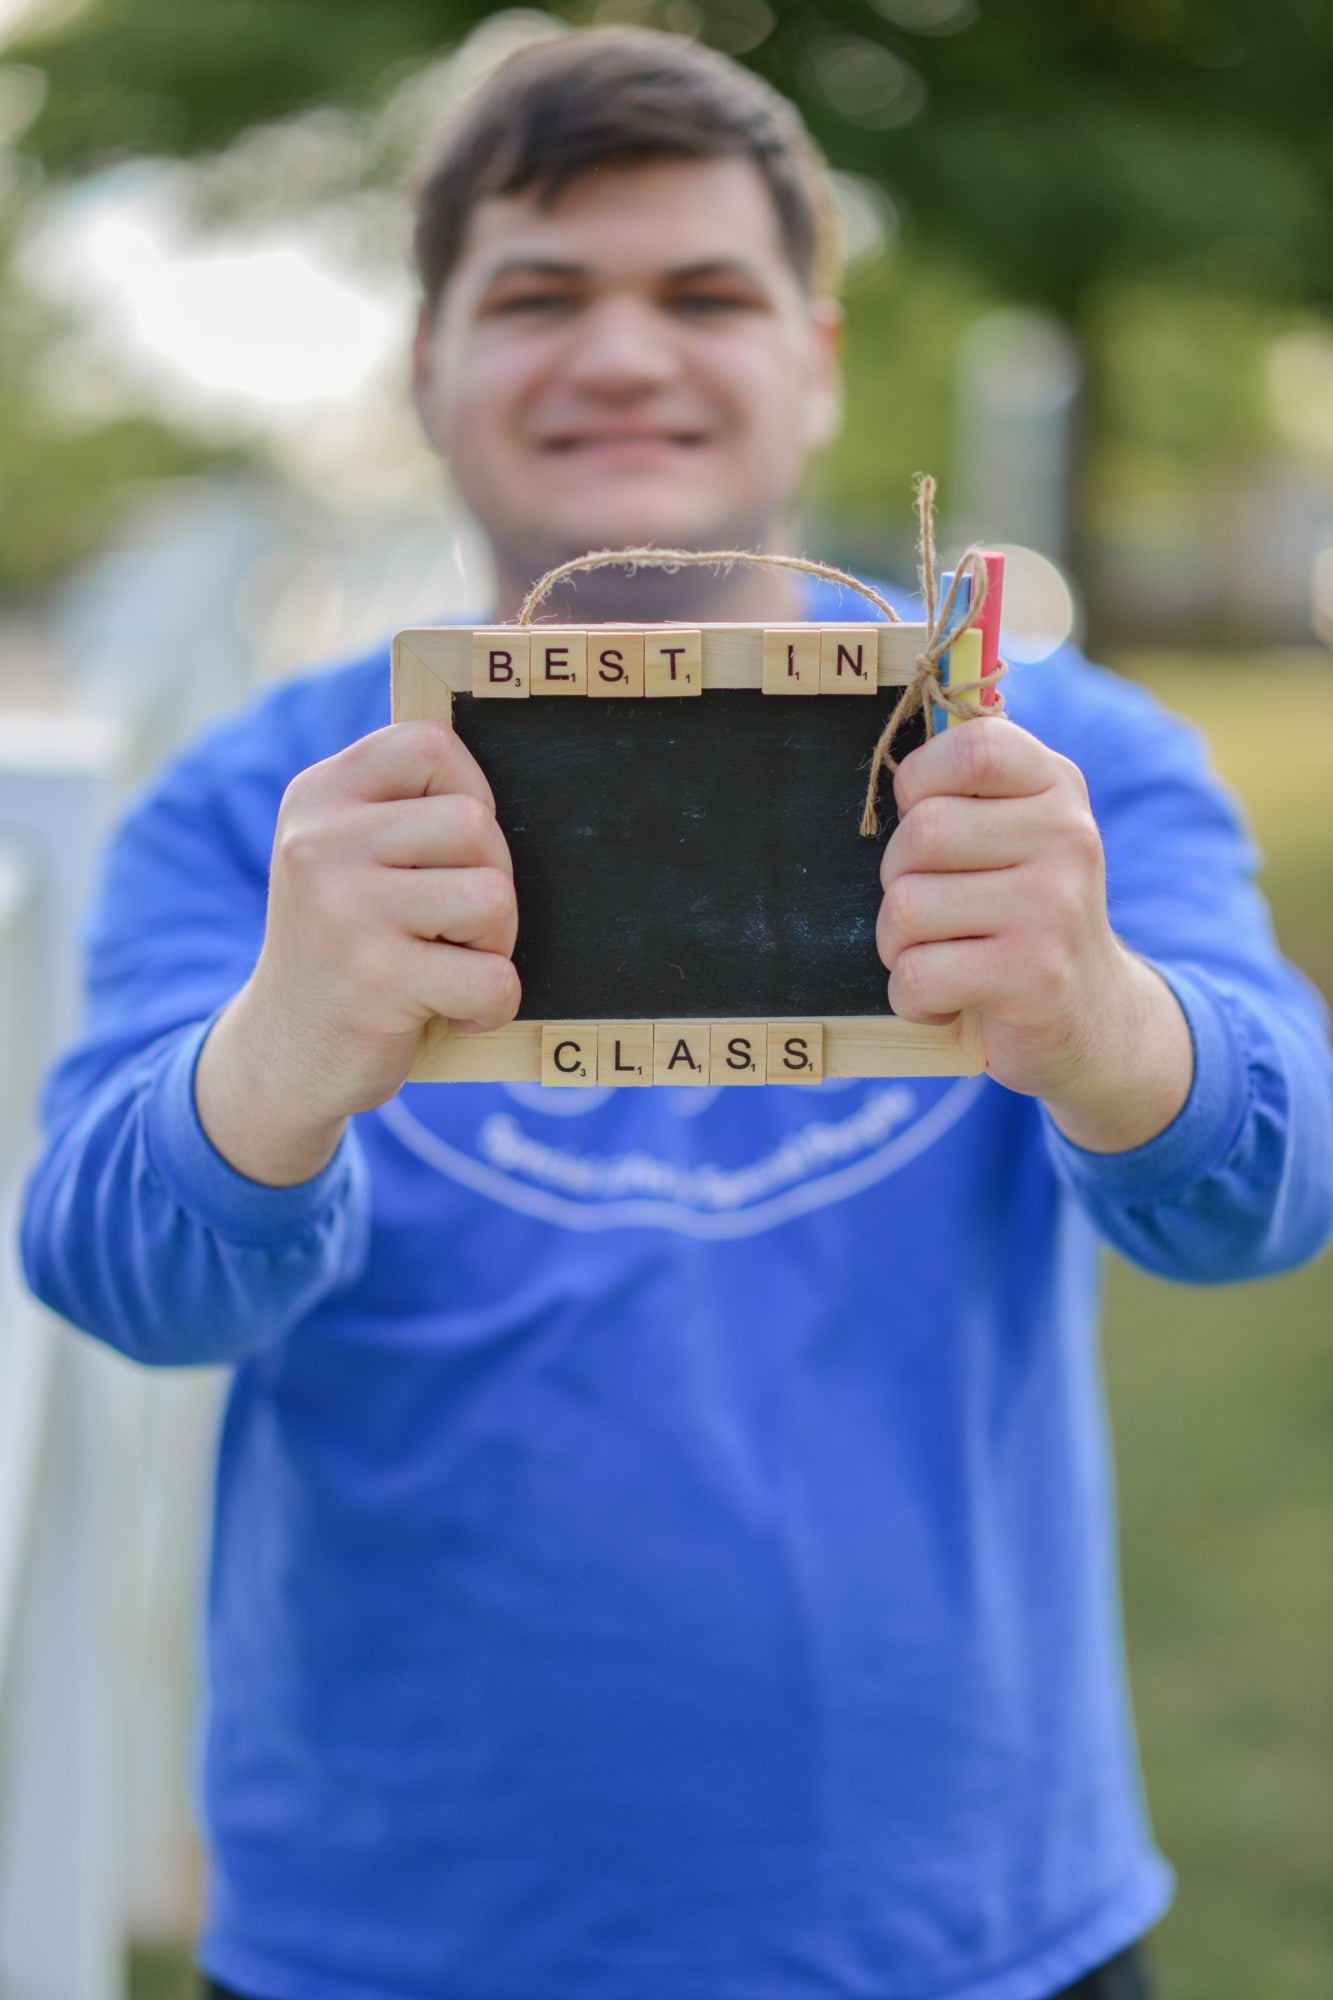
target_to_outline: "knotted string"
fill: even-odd
[[[926,637],[910,677],[887,721],[873,753],[860,829],[861,836],[871,837],[879,832],[878,790],[881,774],[886,768],[892,776],[898,765],[891,748],[900,728],[920,709],[927,739],[934,735],[936,706],[963,720],[1003,714],[1002,697],[988,708],[971,699],[996,684],[1006,671],[1006,663],[999,659],[994,670],[969,683],[943,683],[941,665],[952,644],[976,624],[987,598],[988,576],[982,548],[974,542],[961,554],[941,603],[934,529],[935,478],[929,474],[918,475],[915,493],[918,521],[918,567],[920,590],[925,609]],[[971,576],[970,598],[958,624],[952,623],[965,576]]]
[[[921,474],[916,485],[919,578],[926,612],[925,638],[911,673],[874,747],[859,832],[867,838],[879,833],[878,788],[882,773],[898,768],[891,748],[901,727],[920,709],[927,737],[933,736],[936,705],[963,719],[1002,713],[1002,704],[980,708],[964,697],[975,696],[996,683],[1006,670],[1004,661],[974,682],[945,686],[940,665],[951,644],[975,624],[984,605],[987,588],[986,565],[979,545],[970,545],[960,558],[948,589],[940,602],[934,531],[935,479]],[[786,569],[830,580],[867,598],[893,623],[904,622],[881,592],[840,568],[807,557],[740,550],[699,551],[645,546],[594,551],[556,566],[539,578],[522,602],[516,623],[528,627],[536,609],[554,585],[567,577],[600,567],[623,566],[631,576],[638,567],[655,567],[670,573],[687,566],[730,567],[737,564]],[[963,578],[971,575],[971,598],[957,625],[953,625]]]

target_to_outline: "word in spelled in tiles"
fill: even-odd
[[[479,698],[525,699],[531,696],[589,696],[644,698],[699,695],[703,690],[702,631],[664,626],[628,629],[604,626],[589,628],[481,628],[472,633],[472,693]],[[874,694],[879,682],[879,628],[863,626],[799,626],[763,629],[763,691],[767,694]]]
[[[659,1022],[638,1020],[622,1022],[547,1022],[542,1027],[541,1082],[564,1087],[789,1083],[813,1083],[823,1080],[823,1023],[790,1020],[766,1021]]]

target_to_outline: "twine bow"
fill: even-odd
[[[898,767],[891,748],[900,728],[920,708],[927,739],[934,735],[936,706],[963,720],[1004,714],[1002,698],[990,707],[980,706],[976,698],[995,685],[1006,671],[1006,662],[999,660],[994,670],[971,682],[944,684],[941,665],[952,644],[977,623],[988,592],[988,575],[981,546],[971,543],[959,558],[948,588],[940,602],[934,527],[935,478],[929,474],[918,475],[915,493],[918,518],[918,574],[925,611],[926,636],[912,673],[885,725],[873,753],[860,829],[861,836],[874,836],[879,830],[877,799],[881,774],[886,767],[891,775]],[[965,576],[971,579],[970,598],[959,622],[953,623]]]
[[[918,477],[915,492],[918,521],[918,570],[925,611],[925,639],[911,674],[883,728],[873,752],[859,831],[866,838],[879,833],[878,787],[885,768],[892,774],[898,766],[891,748],[901,727],[920,709],[928,739],[934,732],[934,711],[937,706],[962,719],[1003,714],[1002,701],[988,708],[969,700],[995,685],[1007,669],[1001,660],[992,672],[970,683],[945,685],[941,665],[952,643],[975,625],[986,600],[987,571],[980,546],[971,544],[959,558],[950,585],[940,600],[934,529],[935,479],[927,473]],[[683,567],[744,565],[785,569],[830,580],[856,592],[875,605],[891,623],[903,623],[899,613],[879,591],[838,567],[805,557],[740,550],[701,551],[644,546],[593,551],[553,567],[534,584],[519,609],[517,624],[525,628],[553,586],[567,577],[596,568],[621,565],[631,574],[639,567],[654,567],[672,573]],[[965,575],[971,577],[971,597],[957,624],[953,624]]]

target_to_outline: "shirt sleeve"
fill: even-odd
[[[213,733],[129,813],[109,846],[88,940],[87,1002],[83,1032],[49,1077],[42,1096],[43,1143],[28,1180],[21,1226],[21,1250],[30,1287],[53,1310],[137,1360],[163,1365],[232,1362],[282,1337],[328,1293],[360,1275],[369,1242],[369,1193],[364,1161],[350,1125],[330,1163],[308,1183],[276,1189],[241,1176],[213,1147],[197,1116],[194,1067],[212,1021],[249,975],[262,944],[269,852],[282,789],[304,761],[266,716],[250,716]]]
[[[1057,1172],[1107,1240],[1131,1260],[1166,1277],[1199,1283],[1224,1282],[1276,1273],[1314,1256],[1333,1232],[1333,1071],[1326,1009],[1315,987],[1280,954],[1258,884],[1259,858],[1234,800],[1211,770],[1198,733],[1166,712],[1148,695],[1081,663],[1077,670],[1092,686],[1091,723],[1079,742],[1061,743],[1084,770],[1105,847],[1110,920],[1119,938],[1156,968],[1174,991],[1189,1024],[1194,1054],[1193,1082],[1183,1110],[1163,1132],[1139,1148],[1111,1155],[1091,1152],[1068,1141],[1047,1117],[1047,1140]]]

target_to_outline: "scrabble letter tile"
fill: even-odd
[[[643,631],[593,630],[589,635],[588,664],[588,694],[593,695],[638,698],[644,695],[645,640]]]
[[[819,627],[766,628],[763,635],[763,693],[770,694],[814,695],[820,692],[821,639]]]
[[[598,1028],[596,1024],[572,1022],[543,1023],[541,1080],[544,1085],[570,1087],[589,1087],[597,1082]]]
[[[650,1021],[637,1020],[626,1022],[600,1023],[598,1031],[597,1082],[602,1085],[647,1086],[652,1085],[654,1072],[654,1024]]]
[[[645,633],[645,695],[649,697],[699,695],[702,688],[701,652],[701,632],[676,628],[656,628]]]
[[[721,1021],[710,1024],[710,1084],[715,1085],[734,1084],[745,1085],[765,1083],[767,1073],[767,1024],[763,1022]]]
[[[584,695],[587,691],[587,669],[588,635],[585,629],[539,627],[533,629],[531,644],[531,686],[533,695]]]
[[[660,1023],[655,1024],[653,1081],[657,1084],[705,1085],[710,1081],[709,1026],[692,1023]]]
[[[864,626],[822,627],[820,665],[820,692],[824,694],[836,693],[875,694],[878,680],[878,628]]]
[[[767,1081],[775,1083],[813,1083],[823,1079],[823,1024],[818,1022],[779,1021],[769,1023],[767,1033]]]
[[[474,696],[489,698],[527,698],[529,694],[529,631],[519,628],[476,629],[473,636],[472,689]]]

